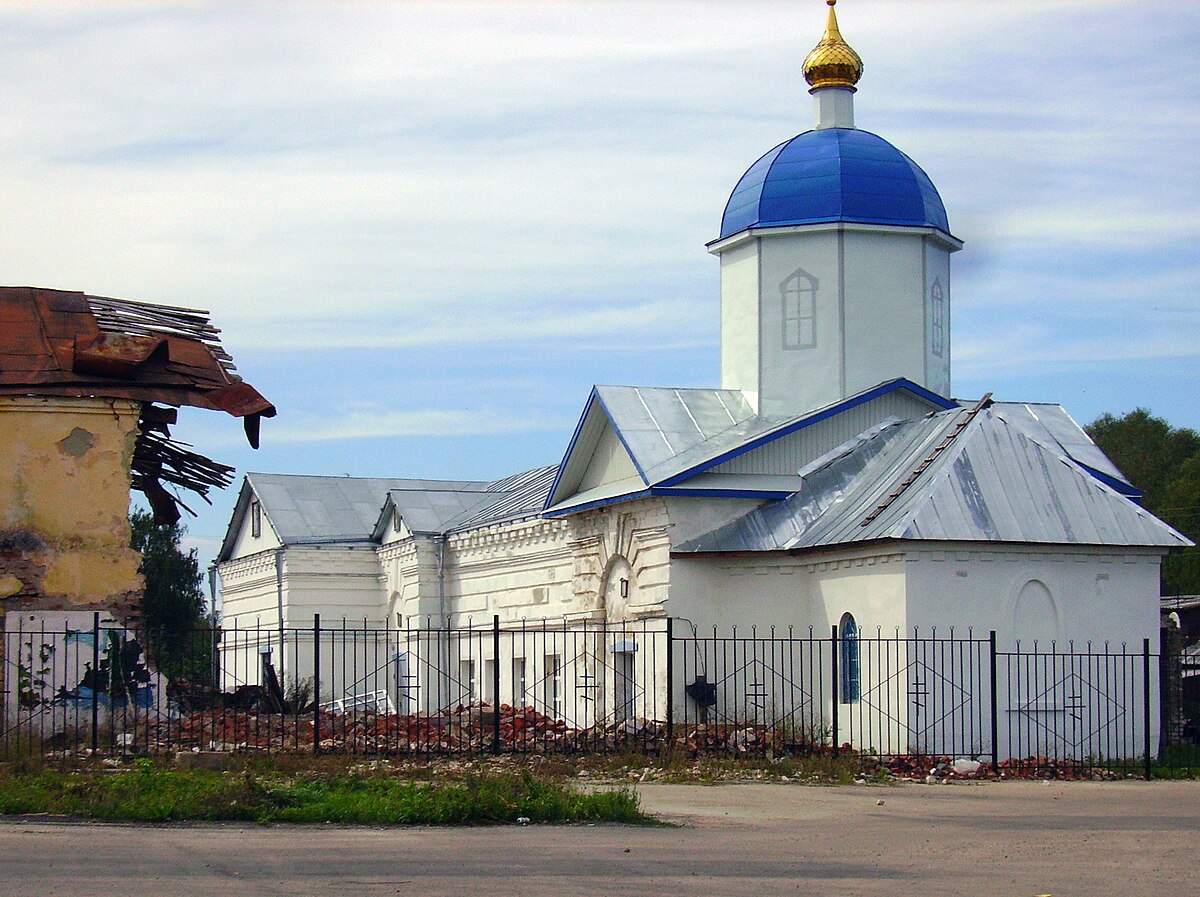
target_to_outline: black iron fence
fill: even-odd
[[[213,628],[178,634],[138,632],[103,622],[97,614],[89,626],[50,628],[18,618],[5,634],[1,744],[6,751],[79,751],[106,754],[175,751],[303,751],[376,755],[679,750],[769,756],[853,752],[881,757],[954,758],[995,771],[1112,769],[1149,776],[1162,757],[1157,718],[1159,664],[1148,640],[1135,649],[1106,645],[998,645],[995,634],[857,635],[779,629],[700,633],[670,618],[615,624],[571,621],[500,623],[443,629],[395,629],[314,622],[311,627]]]

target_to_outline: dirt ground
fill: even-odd
[[[229,893],[252,895],[524,895],[760,895],[1042,895],[1092,897],[1110,895],[1194,893],[1196,856],[1200,856],[1200,782],[1007,783],[837,787],[761,784],[640,786],[645,807],[673,826],[509,826],[459,829],[187,825],[161,826],[85,824],[26,818],[0,821],[0,896],[107,893],[136,897],[195,897]]]

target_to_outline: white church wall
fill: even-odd
[[[764,503],[758,499],[741,499],[694,497],[665,497],[664,500],[669,521],[667,533],[672,545],[678,545],[742,517]]]
[[[637,471],[628,452],[611,426],[606,426],[601,432],[591,458],[577,488],[578,493],[614,482],[638,477]]]
[[[925,386],[926,363],[924,320],[923,237],[919,235],[879,231],[846,230],[843,263],[845,331],[845,394],[850,395],[900,375]]]
[[[1102,661],[1086,656],[1108,652],[1141,655],[1143,639],[1149,638],[1152,652],[1158,651],[1159,611],[1159,556],[1145,551],[1062,546],[971,546],[965,544],[946,549],[914,547],[909,551],[909,627],[927,633],[935,626],[940,637],[954,628],[955,635],[985,638],[995,629],[999,652],[1037,652],[1036,658],[1000,658],[998,708],[1002,756],[1079,755],[1079,751],[1131,758],[1144,752],[1142,718],[1130,709],[1140,704],[1141,658]],[[1151,663],[1152,743],[1157,744],[1157,664]]]
[[[768,714],[786,712],[788,719],[774,719],[774,724],[799,728],[802,737],[865,745],[863,738],[875,739],[874,744],[900,742],[908,714],[902,703],[890,702],[887,707],[844,703],[830,672],[830,634],[846,613],[852,614],[864,636],[893,632],[904,625],[906,596],[905,564],[902,553],[851,549],[816,557],[794,556],[782,552],[756,556],[673,557],[671,611],[678,634],[730,636],[768,638],[814,639],[813,643],[789,645],[781,668],[767,659],[760,674],[744,663],[727,668],[713,657],[701,664],[719,685],[716,715],[728,714],[730,708],[762,707]],[[864,665],[861,693],[869,695],[891,694],[886,667]],[[832,731],[832,703],[838,699],[841,725]],[[695,715],[696,709],[679,705],[677,712]]]
[[[240,523],[231,552],[231,557],[238,558],[278,548],[282,545],[267,516],[260,506],[254,510],[258,500],[254,499],[248,507]],[[256,512],[258,516],[258,535],[254,534]]]
[[[951,295],[950,251],[942,244],[928,238],[924,240],[925,318],[926,343],[927,347],[925,380],[921,384],[939,395],[949,397],[953,395],[952,389],[950,357],[952,340],[951,321],[952,308]]]
[[[906,582],[902,555],[852,549],[815,558],[778,553],[735,556],[673,556],[670,615],[685,618],[702,630],[730,631],[736,625],[740,632],[754,626],[761,630],[795,628],[806,632],[811,626],[816,637],[827,638],[844,613],[853,613],[864,631],[878,627],[888,632],[905,624]]]
[[[321,615],[322,629],[378,627],[384,623],[385,605],[378,560],[373,546],[290,547],[284,554],[281,580],[277,579],[276,552],[269,550],[221,564],[223,647],[221,653],[224,689],[262,684],[262,655],[267,650],[285,689],[298,680],[311,679],[313,670],[310,630],[316,613]],[[286,632],[281,644],[279,586],[282,582],[282,624]],[[360,667],[379,662],[364,655],[357,661]]]
[[[941,634],[950,626],[963,635],[969,626],[982,637],[996,629],[1001,646],[1053,640],[1062,645],[1073,639],[1079,647],[1090,641],[1098,645],[1106,641],[1140,650],[1142,637],[1158,638],[1159,555],[1134,550],[1077,548],[1066,546],[1010,546],[991,544],[979,548],[963,543],[952,548],[925,548],[914,545],[908,549],[909,626],[926,631],[935,625]],[[1017,603],[1024,585],[1034,581],[1044,583],[1050,597],[1045,614],[1023,614]]]
[[[498,614],[503,624],[514,620],[561,616],[574,610],[573,565],[568,524],[560,520],[536,520],[475,530],[453,536],[448,540],[445,573],[445,594],[453,625],[490,625],[493,615]]]
[[[759,388],[758,344],[759,340],[759,286],[758,239],[756,238],[741,246],[727,250],[721,255],[720,282],[721,305],[721,386],[725,389],[740,389],[748,392],[750,401],[754,404]]]
[[[272,550],[234,558],[221,563],[218,569],[221,586],[221,614],[223,622],[242,617],[248,618],[261,617],[277,614],[276,553]]]
[[[839,234],[834,230],[822,230],[776,234],[761,238],[760,328],[761,352],[757,360],[760,367],[759,413],[769,417],[793,416],[839,400],[846,395],[843,364],[844,338],[840,291]]]

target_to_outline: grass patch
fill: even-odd
[[[522,816],[533,822],[649,822],[631,789],[585,792],[566,783],[539,778],[529,772],[475,772],[447,781],[414,781],[383,773],[363,772],[308,773],[291,776],[244,769],[234,772],[175,770],[140,759],[129,770],[0,770],[0,814],[56,814],[104,820],[161,822],[178,820],[380,824],[479,824],[512,823]]]

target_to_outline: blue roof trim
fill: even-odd
[[[771,149],[748,169],[732,191],[723,214],[719,240],[752,228],[837,222],[924,227],[950,234],[945,207],[932,181],[914,161],[883,138],[871,132],[850,128],[808,130]]]
[[[543,506],[543,511],[552,505],[566,466],[574,450],[581,433],[582,429],[594,402],[598,400],[598,394],[594,385],[564,455],[547,496],[546,502]]]
[[[543,510],[542,516],[551,519],[596,508],[651,496],[651,490],[646,489],[635,492],[593,501],[552,511]]]
[[[685,481],[712,468],[778,439],[845,412],[896,390],[903,389],[945,410],[959,408],[958,404],[927,389],[905,378],[899,378],[879,385],[761,436],[655,484],[660,487],[669,487]]]
[[[793,495],[796,491],[782,490],[761,490],[710,488],[675,488],[653,487],[649,490],[651,495],[658,496],[691,497],[744,498],[763,500],[783,500]]]
[[[554,518],[606,506],[653,496],[665,497],[744,498],[762,500],[783,500],[793,495],[794,491],[778,490],[761,490],[706,488],[679,489],[675,488],[652,487],[647,489],[592,501],[551,511],[542,511],[542,517]]]
[[[1133,500],[1140,500],[1144,492],[1133,485],[1106,474],[1076,460],[1072,459],[1078,466],[1095,478],[1115,491]]]

